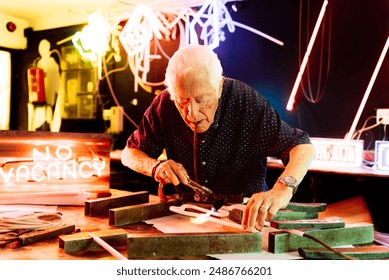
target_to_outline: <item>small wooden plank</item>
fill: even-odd
[[[22,245],[26,245],[49,239],[58,237],[62,234],[69,234],[75,231],[75,225],[60,225],[49,229],[39,230],[22,234],[19,236],[20,244]]]
[[[332,218],[319,219],[315,219],[295,220],[285,220],[271,221],[270,226],[279,229],[290,229],[309,228],[315,229],[336,228],[344,227],[345,223],[341,218],[335,217],[330,217]]]
[[[321,240],[330,246],[337,246],[352,245],[367,244],[374,241],[374,228],[373,224],[363,223],[359,223],[355,224],[346,224],[346,226],[342,228],[324,229],[305,229],[304,232]],[[272,232],[269,232],[269,242],[268,247],[270,252],[275,253],[281,253],[293,251],[297,251],[300,248],[323,248],[323,246],[313,240],[284,231],[276,231]]]
[[[181,199],[173,199],[166,202],[161,202],[147,203],[129,206],[116,208],[109,210],[109,225],[120,226],[127,225],[146,220],[165,216],[175,214],[175,213],[169,210],[169,206],[177,206],[181,205]]]
[[[85,200],[85,216],[109,216],[109,209],[115,208],[132,205],[140,204],[149,202],[149,191],[140,191],[138,192],[125,192],[114,195],[111,197],[102,198],[90,200]]]
[[[285,209],[288,210],[298,211],[305,212],[323,212],[326,210],[327,204],[325,203],[307,203],[293,202],[289,202],[289,203]]]
[[[70,254],[86,250],[94,250],[101,249],[101,246],[94,241],[91,235],[87,232],[82,232],[69,235],[64,235],[59,237],[59,247],[64,249],[64,252]],[[109,230],[93,232],[93,234],[99,237],[112,246],[112,247],[117,246],[125,245],[127,241],[127,231],[120,229],[112,229],[114,230]]]
[[[207,233],[188,233],[166,234],[157,234],[149,235],[141,234],[128,234],[128,258],[135,258],[162,257],[167,256],[195,256],[211,254],[253,253],[256,252],[261,252],[262,244],[262,237],[261,233],[220,233],[211,232]]]

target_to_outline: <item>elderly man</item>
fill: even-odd
[[[314,150],[307,133],[291,127],[282,120],[277,113],[261,95],[248,85],[240,81],[223,77],[221,64],[216,54],[206,46],[186,46],[178,50],[169,61],[166,72],[166,89],[157,96],[146,111],[139,127],[128,139],[127,144],[122,153],[122,164],[135,171],[153,177],[157,181],[165,184],[171,183],[175,186],[188,184],[189,178],[210,189],[213,193],[223,195],[239,194],[249,199],[243,215],[242,227],[247,230],[262,229],[266,218],[271,220],[281,208],[286,207],[306,173],[314,156]],[[278,157],[284,162],[285,168],[277,182],[269,189],[265,183],[267,160],[268,156]],[[165,149],[168,160],[162,162],[157,159]]]

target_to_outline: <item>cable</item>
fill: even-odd
[[[34,213],[34,214],[15,217],[0,217],[0,233],[5,233],[20,229],[27,230],[37,230],[46,229],[50,228],[55,227],[63,223],[63,218],[61,214],[57,213]],[[52,222],[52,220],[59,220],[60,220],[56,222]]]
[[[321,240],[313,236],[306,233],[304,233],[303,236],[316,242],[323,246],[330,251],[333,252],[338,255],[348,260],[359,260],[356,258],[354,258],[343,253],[333,248]],[[300,249],[299,250],[300,252]]]
[[[357,131],[352,135],[351,139],[354,139],[357,135],[357,140],[359,140],[362,133],[362,132],[373,129],[374,128],[382,124],[383,122],[382,120],[379,122],[375,124],[368,127],[366,127],[367,124],[369,120],[374,119],[377,117],[375,116],[369,116],[365,121],[362,127],[362,128]],[[385,131],[385,127],[384,125],[384,129]]]
[[[326,21],[323,22],[321,38],[320,47],[318,78],[318,83],[315,96],[312,91],[310,70],[309,69],[311,64],[307,63],[307,75],[306,79],[308,88],[308,93],[305,87],[303,82],[301,82],[301,86],[303,94],[307,101],[314,104],[320,101],[323,97],[325,93],[325,89],[328,79],[330,71],[331,53],[331,10],[329,10],[328,15],[328,28],[326,29]],[[302,0],[300,0],[299,23],[299,58],[300,66],[302,63],[301,55],[302,37],[302,16],[303,10]],[[328,35],[327,44],[327,52],[326,71],[324,75],[323,72],[324,48],[326,30]],[[310,5],[310,1],[308,1],[307,8],[307,27],[306,34],[310,34],[309,25],[310,19],[309,15]],[[322,79],[324,82],[322,87]],[[308,35],[307,37],[307,44],[308,42]]]

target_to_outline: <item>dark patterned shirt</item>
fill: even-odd
[[[263,97],[251,87],[241,81],[225,78],[222,93],[216,113],[214,122],[206,132],[197,135],[197,170],[199,183],[211,189],[216,194],[237,194],[249,197],[254,193],[269,190],[265,182],[268,156],[280,158],[285,165],[289,159],[289,152],[294,146],[310,142],[307,133],[291,127],[282,120],[277,113]],[[128,138],[127,147],[140,149],[149,156],[155,158],[159,157],[165,147],[168,158],[184,165],[190,177],[194,179],[193,156],[193,149],[194,133],[185,123],[166,89],[157,96],[146,111],[139,128]]]

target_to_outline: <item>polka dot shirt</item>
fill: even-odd
[[[209,188],[216,194],[236,194],[249,197],[254,193],[269,190],[266,184],[267,156],[279,157],[286,165],[289,159],[289,151],[298,144],[310,143],[307,133],[299,129],[293,128],[284,122],[270,105],[267,100],[247,84],[237,80],[225,78],[222,93],[216,113],[214,122],[206,132],[197,135],[196,156],[198,179],[199,183]],[[193,150],[194,132],[186,125],[171,99],[167,90],[158,95],[146,111],[139,127],[129,138],[127,142],[128,147],[139,149],[156,159],[166,147],[167,157],[181,163],[185,167],[192,179],[194,178],[193,157]]]

